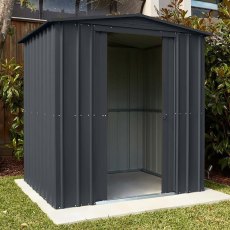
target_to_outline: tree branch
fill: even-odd
[[[0,5],[0,58],[2,58],[4,45],[6,40],[6,35],[7,37],[8,30],[10,26],[11,19],[14,5],[16,0],[1,0]]]
[[[143,0],[141,8],[140,13],[143,14],[144,7],[146,2],[146,0]]]

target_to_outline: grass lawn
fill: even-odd
[[[40,210],[37,205],[30,201],[27,197],[14,182],[17,177],[0,177],[0,230],[10,229],[11,230],[24,228],[31,229],[88,229],[139,229],[181,229],[185,230],[192,229],[218,229],[225,230],[230,229],[230,201],[227,201],[216,204],[208,205],[202,205],[186,208],[182,208],[170,210],[166,210],[155,212],[129,216],[118,218],[112,218],[104,220],[100,220],[65,226],[55,226]],[[206,186],[213,189],[230,194],[230,187],[210,182],[206,182]]]

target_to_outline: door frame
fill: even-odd
[[[108,38],[107,33],[121,33],[153,36],[162,38],[162,97],[163,95],[162,128],[162,193],[168,193],[175,192],[176,182],[176,147],[177,139],[175,131],[177,123],[174,113],[176,109],[176,105],[175,101],[176,97],[176,44],[175,33],[149,30],[114,27],[111,28],[107,26],[98,26],[94,25],[94,32],[93,67],[93,136],[93,158],[92,162],[93,184],[93,202],[107,200],[107,118],[108,114],[107,95],[107,60]]]

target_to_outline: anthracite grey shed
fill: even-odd
[[[113,16],[82,18],[52,21],[48,22],[22,40],[25,45],[25,145],[25,181],[55,208],[62,208],[92,204],[101,201],[158,193],[186,193],[204,190],[204,38],[206,33],[145,16],[139,15]]]

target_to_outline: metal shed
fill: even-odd
[[[24,146],[25,158],[25,181],[55,208],[62,208],[94,204],[101,201],[154,194],[195,192],[204,190],[204,37],[209,34],[142,15],[119,16],[89,17],[50,21],[20,41],[25,44],[25,84],[24,88],[25,124],[25,142]]]

